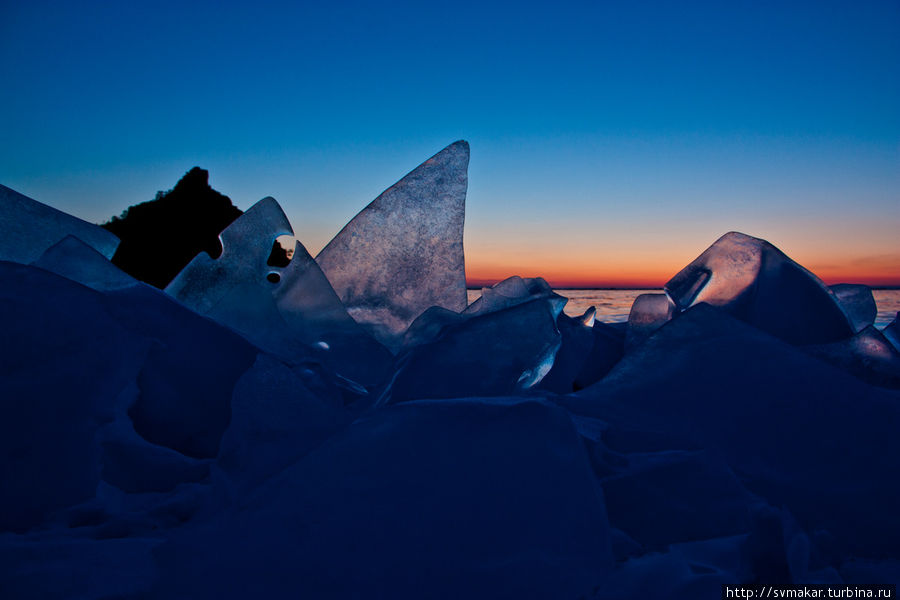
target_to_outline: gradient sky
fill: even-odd
[[[210,170],[210,183],[244,209],[268,194],[281,202],[299,238],[313,255],[374,197],[424,160],[458,138],[471,143],[465,243],[469,281],[540,275],[557,285],[661,285],[723,233],[736,230],[767,239],[830,283],[900,284],[900,1],[884,2],[390,2],[267,3],[43,2],[0,0],[0,182],[38,200],[97,223],[170,187],[194,164]]]

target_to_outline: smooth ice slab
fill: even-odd
[[[314,338],[330,331],[341,330],[357,331],[359,327],[349,314],[319,266],[301,243],[297,240],[291,261],[281,274],[281,283],[272,289],[279,310],[285,320],[298,330],[303,330],[307,338]]]
[[[50,271],[99,291],[118,289],[140,284],[138,281],[117,267],[105,257],[90,246],[73,236],[68,236],[45,251],[32,265]]]
[[[538,299],[509,308],[473,317],[460,322],[446,324],[434,341],[413,348],[398,359],[400,366],[389,388],[378,402],[387,403],[429,398],[448,398],[474,396],[495,396],[511,394],[532,388],[544,378],[552,367],[561,343],[561,338],[556,322],[560,312],[550,299]]]
[[[378,342],[355,321],[349,314],[319,266],[301,243],[297,241],[291,262],[282,270],[280,283],[274,287],[274,297],[279,314],[291,330],[300,336],[302,340],[320,350],[317,356],[319,360],[339,373],[365,386],[370,386],[381,382],[388,373],[394,357],[387,348]]]
[[[458,141],[436,154],[383,193],[353,218],[317,256],[316,260],[353,318],[372,332],[377,339],[393,350],[399,347],[402,335],[413,320],[431,306],[439,306],[458,312],[464,310],[467,301],[463,249],[463,232],[469,151],[468,142]]]
[[[856,333],[874,324],[877,314],[877,307],[870,286],[858,284],[837,284],[830,287],[840,305],[851,321]]]
[[[107,258],[112,257],[119,243],[119,238],[100,227],[87,222],[27,197],[7,187],[0,185],[0,260],[4,260],[26,264],[35,261],[49,248],[70,234],[75,236]]]
[[[731,232],[724,235],[667,283],[664,288],[679,312],[703,302],[723,309],[738,318],[790,343],[800,345],[832,342],[851,337],[856,332],[832,292],[814,275],[788,257],[769,242],[736,232]]]

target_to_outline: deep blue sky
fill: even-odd
[[[559,280],[581,273],[602,283],[629,277],[666,279],[721,234],[733,229],[767,238],[824,278],[866,278],[876,271],[900,279],[900,2],[394,3],[246,3],[86,2],[54,3],[0,1],[0,183],[88,220],[101,221],[169,187],[194,164],[210,170],[211,184],[244,209],[263,196],[273,195],[287,211],[300,240],[315,254],[361,207],[423,160],[459,138],[472,144],[466,242],[470,276],[542,275]]]

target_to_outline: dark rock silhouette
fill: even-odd
[[[169,192],[158,192],[154,200],[129,207],[120,217],[115,217],[101,226],[120,238],[121,242],[112,260],[114,264],[134,277],[159,288],[164,288],[185,265],[199,252],[204,251],[214,258],[221,254],[221,245],[218,239],[218,234],[243,212],[233,205],[230,199],[210,187],[208,181],[208,171],[194,166]]]

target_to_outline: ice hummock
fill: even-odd
[[[731,231],[720,238],[665,285],[665,290],[680,311],[703,302],[725,310],[740,319],[793,344],[813,344],[833,342],[852,336],[855,332],[850,320],[842,309],[833,292],[811,273],[793,261],[767,241]]]

